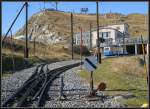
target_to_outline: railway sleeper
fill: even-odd
[[[24,106],[24,102],[27,101],[28,96],[30,96],[32,92],[36,91],[34,89],[40,81],[36,80],[32,85],[31,83],[32,88],[31,86],[20,99],[18,103],[17,102],[17,107],[21,107]]]
[[[41,83],[41,87],[35,95],[32,100],[34,100],[39,96],[42,91],[44,86],[46,83],[48,79],[47,75],[44,81],[42,85]]]
[[[19,104],[18,102],[17,107],[21,107],[24,106],[25,101],[29,103],[30,104],[31,104],[33,96],[37,97],[37,95],[39,95],[38,98],[39,98],[38,101],[37,106],[43,106],[44,102],[44,99],[42,98],[48,99],[46,98],[45,97],[48,90],[48,85],[50,88],[49,83],[51,83],[55,78],[56,80],[56,76],[57,78],[59,74],[73,67],[75,67],[81,64],[80,62],[72,65],[70,65],[66,66],[52,70],[47,73],[43,74],[44,72],[43,68],[44,66],[43,64],[41,67],[40,72],[38,72],[39,66],[36,70],[38,73],[34,76],[36,77],[32,76],[31,75],[31,79],[30,79],[26,82],[24,84],[21,88],[18,89],[16,93],[12,96],[4,103],[3,107],[6,106],[11,106],[13,104],[14,98],[16,102],[18,98],[19,97],[15,97],[18,96],[20,93],[20,97],[22,95],[21,91],[24,90],[25,94],[23,94],[23,95],[20,99]],[[44,83],[43,82],[42,80],[46,77],[48,80],[48,78],[52,78],[47,81],[45,79]],[[40,91],[36,93],[35,93],[38,89],[40,90],[42,91]],[[44,84],[46,85],[42,85],[42,82]],[[29,86],[31,88],[26,88]],[[39,88],[42,87],[44,88]],[[36,96],[34,95],[37,94]],[[48,72],[48,69],[47,70]]]

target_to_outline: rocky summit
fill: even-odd
[[[39,41],[45,43],[52,44],[60,42],[64,42],[68,40],[71,40],[71,13],[69,12],[58,11],[47,9],[46,9],[34,14],[29,18],[28,25],[28,37],[31,41],[35,39],[37,41]],[[99,23],[101,26],[106,25],[108,25],[120,23],[128,23],[129,27],[129,31],[131,35],[131,37],[135,37],[141,35],[138,33],[142,33],[144,35],[142,36],[147,36],[147,27],[145,26],[147,21],[147,19],[146,21],[147,15],[143,14],[131,14],[125,15],[117,13],[108,13],[106,14],[99,14]],[[96,14],[89,14],[73,13],[73,25],[74,33],[79,32],[79,26],[82,26],[84,32],[85,31],[89,31],[90,27],[89,28],[90,23],[92,23],[92,27],[96,27]],[[15,37],[17,39],[25,39],[25,24],[23,27],[16,32]]]

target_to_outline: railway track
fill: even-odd
[[[81,63],[80,62],[73,64],[64,66],[62,67],[56,68],[52,70],[49,71],[48,66],[49,65],[44,64],[37,66],[37,67],[31,76],[16,92],[5,101],[2,105],[2,107],[29,107],[33,105],[37,107],[41,107],[45,105],[44,104],[47,98],[47,93],[51,85],[51,84],[59,75],[67,70],[71,69],[71,68],[79,66]],[[44,67],[47,67],[46,71],[44,71]]]

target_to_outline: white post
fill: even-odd
[[[149,72],[149,44],[147,42],[147,46],[146,55],[146,60],[147,68],[147,72]]]
[[[146,49],[146,53],[148,57],[149,51],[149,44],[147,44]]]
[[[137,55],[137,44],[135,44],[135,55]]]

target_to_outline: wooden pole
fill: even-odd
[[[16,72],[15,71],[15,67],[14,56],[14,47],[12,35],[12,30],[10,30],[11,34],[11,43],[12,55],[12,73]]]
[[[25,53],[25,58],[28,58],[28,2],[26,2],[26,40]]]
[[[101,63],[101,57],[100,48],[100,44],[99,31],[99,14],[98,10],[99,10],[98,2],[96,2],[97,4],[97,52],[98,50],[97,56],[98,62]]]
[[[0,60],[1,64],[0,65],[0,72],[2,72],[2,49],[1,51],[2,47],[2,38],[0,36],[0,46],[1,44],[0,55],[1,53]],[[0,2],[0,7],[2,6],[2,2]],[[2,8],[0,8],[0,13],[1,11],[2,13]],[[2,18],[0,16],[0,21],[2,21]],[[2,74],[1,75],[2,77]],[[6,94],[7,94],[7,93],[6,92]]]
[[[71,32],[72,44],[72,60],[74,59],[73,50],[74,52],[73,47],[73,41],[74,43],[73,34],[73,14],[71,12]]]
[[[35,48],[36,50],[35,46],[36,48],[35,41],[35,36],[34,39],[34,57],[35,55]]]
[[[80,47],[80,51],[81,63],[81,71],[82,69],[82,46],[83,42],[82,37],[82,27],[80,28],[81,30],[81,39],[80,44],[81,42]]]

